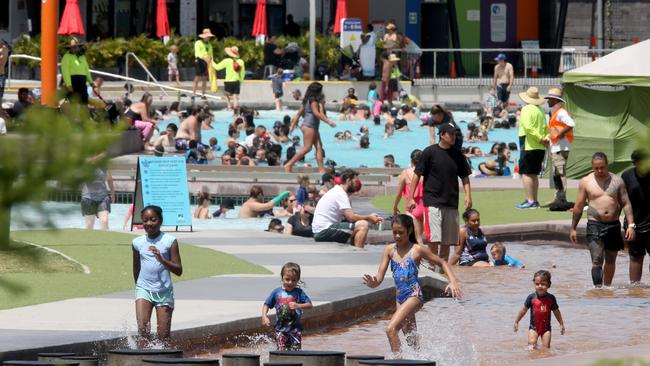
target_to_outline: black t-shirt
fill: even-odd
[[[280,60],[279,56],[274,53],[274,51],[278,48],[276,44],[270,43],[266,43],[264,46],[264,64],[267,65],[279,66],[279,60]]]
[[[431,206],[439,208],[458,208],[459,187],[458,178],[466,178],[471,172],[470,168],[464,155],[456,148],[443,149],[437,144],[425,148],[414,172],[424,179],[424,186],[423,201],[425,206]]]
[[[408,126],[408,124],[406,120],[401,118],[396,118],[394,124],[395,128],[399,130],[400,129],[404,127]]]
[[[431,127],[436,127],[444,123],[451,123],[455,126],[456,130],[456,140],[454,146],[456,149],[461,150],[463,142],[463,134],[461,129],[458,125],[450,115],[444,115],[442,122],[439,123],[430,118],[428,121],[428,126]]]
[[[302,222],[300,218],[301,213],[297,212],[288,219],[288,224],[292,224],[292,235],[296,236],[309,237],[313,237],[311,225],[305,226]]]
[[[624,172],[621,177],[625,184],[628,195],[632,205],[634,220],[636,227],[635,231],[639,233],[650,233],[650,174],[648,174],[644,177],[637,176],[635,167]]]

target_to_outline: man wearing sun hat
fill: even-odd
[[[243,82],[245,75],[245,66],[244,61],[239,58],[239,50],[237,46],[226,47],[225,52],[228,57],[218,63],[213,62],[212,65],[217,71],[225,69],[226,73],[224,81],[224,90],[226,98],[227,110],[233,110],[238,114],[239,108],[238,98],[240,93],[240,85],[242,80]],[[230,101],[230,96],[234,97],[232,107]]]
[[[61,61],[61,72],[64,84],[68,91],[68,98],[73,98],[85,105],[88,105],[88,98],[87,83],[91,86],[94,91],[95,85],[90,73],[87,60],[77,38],[71,37],[69,43],[68,50],[64,55]]]
[[[545,153],[546,136],[548,131],[545,114],[540,106],[545,102],[544,98],[540,97],[537,87],[529,87],[525,92],[519,93],[519,97],[527,104],[521,110],[519,131],[520,149],[519,171],[522,177],[522,179],[526,200],[515,207],[519,209],[535,209],[540,207],[538,200],[538,196],[539,180],[538,176],[542,169]]]
[[[545,98],[551,110],[551,118],[548,127],[549,131],[546,138],[550,145],[551,158],[552,164],[551,174],[556,191],[555,200],[558,203],[566,201],[566,169],[570,148],[573,141],[573,130],[575,126],[575,122],[563,106],[564,100],[562,97],[562,91],[558,88],[553,88],[548,91],[548,95]]]
[[[199,36],[200,39],[196,41],[194,45],[195,55],[195,76],[193,84],[193,93],[196,94],[199,80],[202,80],[202,94],[206,94],[206,87],[208,76],[208,67],[213,59],[213,49],[210,43],[211,38],[215,37],[209,28],[205,28]]]

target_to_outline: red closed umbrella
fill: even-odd
[[[341,33],[341,20],[346,18],[348,17],[347,13],[347,9],[346,0],[337,0],[337,5],[334,26],[334,33]]]
[[[268,35],[267,30],[266,4],[266,0],[257,0],[256,10],[252,32],[252,37],[264,36]]]
[[[170,36],[171,32],[170,31],[170,27],[168,17],[167,7],[166,0],[158,0],[157,3],[156,26],[156,35],[159,39],[165,36]]]
[[[58,35],[76,35],[83,36],[85,33],[79,9],[78,0],[66,0],[66,4],[64,10],[60,23],[58,31]]]

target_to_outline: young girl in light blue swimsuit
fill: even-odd
[[[398,334],[400,330],[406,335],[409,346],[417,346],[417,338],[414,334],[416,327],[415,313],[422,307],[424,300],[423,294],[418,279],[418,268],[422,259],[426,259],[431,265],[438,265],[442,267],[449,278],[449,284],[444,291],[458,298],[461,294],[460,287],[451,267],[448,263],[434,254],[426,246],[418,245],[415,236],[413,219],[409,216],[402,214],[393,217],[392,226],[395,243],[386,245],[377,274],[373,276],[366,274],[363,278],[364,284],[371,288],[377,288],[382,282],[389,264],[393,273],[396,289],[396,310],[389,323],[386,330],[392,352],[399,356],[401,345]]]

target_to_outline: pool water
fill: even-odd
[[[633,287],[628,286],[628,257],[621,253],[617,261],[618,269],[611,289],[593,289],[591,284],[589,252],[583,248],[569,245],[536,245],[516,243],[507,243],[508,254],[524,262],[526,269],[499,267],[476,268],[454,267],[466,294],[461,300],[443,298],[429,301],[416,315],[421,342],[419,351],[405,348],[403,356],[407,358],[436,360],[441,365],[489,365],[520,364],[527,360],[609,348],[636,345],[646,343],[650,328],[650,318],[646,315],[650,303],[650,288],[646,284]],[[566,335],[560,335],[559,324],[552,316],[552,349],[527,351],[528,313],[519,324],[519,333],[513,333],[513,323],[527,296],[535,290],[532,281],[534,271],[546,269],[552,273],[552,286],[548,291],[556,296],[566,327]],[[384,330],[388,322],[388,316],[377,320],[368,321],[343,329],[334,329],[318,335],[308,335],[303,338],[303,350],[339,350],[351,354],[377,354],[390,356],[390,349]],[[249,339],[247,343],[238,348],[215,350],[211,355],[234,352],[256,352],[266,357],[275,346],[270,337],[262,336]],[[392,281],[388,274],[387,280]]]
[[[80,203],[43,202],[43,209],[26,206],[13,207],[12,211],[11,230],[34,229],[42,229],[47,228],[48,220],[60,229],[71,228],[84,228],[84,218],[81,214]],[[270,219],[259,218],[239,219],[239,205],[228,211],[225,218],[213,219],[192,219],[193,230],[217,230],[221,229],[228,230],[263,230],[267,229]],[[130,204],[112,204],[109,219],[109,230],[122,230],[125,218],[129,208]],[[212,205],[209,212],[213,212],[218,209],[218,205]],[[95,228],[99,228],[99,220],[95,221]],[[284,222],[289,218],[279,218]],[[48,212],[47,216],[43,217],[44,212]],[[183,227],[179,230],[190,230]],[[126,228],[130,228],[130,220]],[[191,206],[192,211],[197,206]]]
[[[397,131],[387,139],[383,138],[385,120],[380,126],[375,126],[372,121],[336,121],[335,114],[330,112],[330,116],[335,120],[337,127],[333,128],[322,122],[319,130],[321,134],[326,156],[325,160],[332,159],[339,166],[357,167],[361,166],[372,167],[383,167],[383,157],[388,154],[393,154],[398,165],[406,168],[410,162],[410,153],[415,149],[423,149],[429,145],[429,127],[420,127],[421,121],[409,121],[409,127],[411,131],[405,132]],[[216,137],[223,152],[225,148],[223,144],[228,138],[228,126],[233,118],[231,112],[221,111],[216,111],[212,124],[214,130],[202,130],[202,142],[208,144],[210,137]],[[517,142],[517,129],[510,129],[494,129],[488,133],[489,141],[483,142],[464,143],[464,146],[479,146],[485,154],[495,142]],[[363,124],[369,127],[370,149],[360,149],[358,141],[338,141],[333,137],[336,132],[349,130],[356,136]],[[273,122],[282,120],[284,115],[294,116],[295,111],[290,110],[282,111],[260,111],[260,115],[255,118],[255,125],[264,125],[268,130],[272,130]],[[475,112],[453,112],[454,118],[458,123],[463,131],[467,131],[467,123],[475,116]],[[168,123],[180,124],[177,119],[162,120],[158,125],[160,131],[164,131]],[[473,167],[477,169],[479,163],[495,157],[471,158]],[[314,150],[306,156],[306,162],[315,166]],[[291,136],[300,136],[302,143],[302,133],[298,127]],[[283,144],[283,161],[286,157],[286,149],[289,145]],[[244,141],[245,135],[242,131],[239,139]]]

